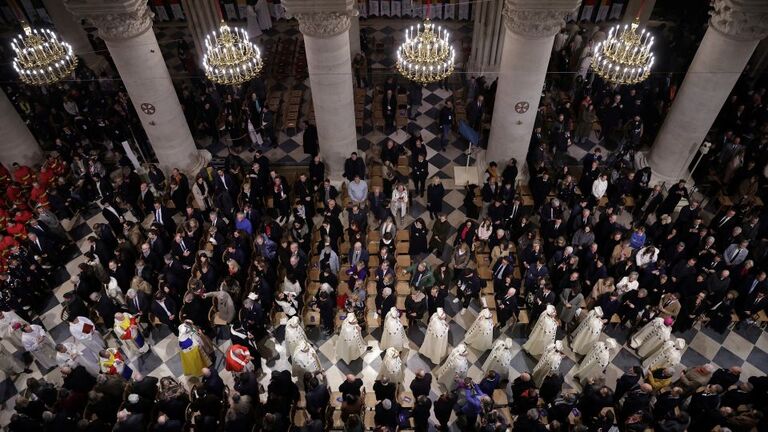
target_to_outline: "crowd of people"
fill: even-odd
[[[711,135],[715,150],[704,160],[707,181],[725,194],[741,197],[708,218],[689,183],[653,184],[649,168],[634,169],[595,148],[575,167],[567,162],[568,145],[594,139],[615,147],[637,149],[649,140],[662,117],[655,102],[671,94],[669,81],[616,90],[585,74],[569,92],[549,91],[543,101],[526,162],[530,174],[521,182],[522,161],[490,162],[477,188],[467,187],[464,205],[467,220],[453,228],[442,208],[446,190],[437,176],[429,181],[426,145],[417,133],[404,146],[391,141],[344,161],[344,188],[333,185],[315,148],[309,169],[288,180],[259,150],[248,164],[234,158],[189,177],[176,168],[166,173],[150,163],[144,173],[132,167],[116,144],[132,134],[147,159],[153,155],[125,91],[106,76],[99,78],[80,65],[76,80],[43,93],[10,87],[5,90],[48,152],[41,168],[18,165],[0,171],[0,266],[0,369],[15,380],[27,379],[25,389],[16,399],[9,431],[176,431],[208,427],[229,431],[287,431],[292,426],[310,432],[336,428],[347,431],[378,430],[448,428],[454,423],[469,431],[723,430],[744,431],[765,429],[766,376],[742,377],[738,366],[705,364],[684,368],[680,364],[685,332],[705,325],[720,333],[761,320],[768,302],[766,219],[763,207],[766,111],[761,102],[765,90],[738,86]],[[194,130],[218,143],[224,129],[233,148],[278,146],[262,81],[249,87],[220,93],[217,88],[181,89],[181,99]],[[84,242],[89,247],[67,286],[61,319],[69,323],[70,340],[57,343],[40,320],[54,288],[55,276],[77,246],[63,224],[97,208],[106,222],[95,224]],[[335,360],[350,364],[373,348],[363,338],[380,325],[382,360],[378,379],[371,384],[352,374],[332,389],[307,328],[316,325],[326,337],[336,334]],[[184,378],[144,376],[140,360],[166,328],[177,337]],[[608,321],[617,322],[641,360],[612,383],[603,374],[618,344],[601,336]],[[478,131],[493,104],[493,87],[475,79],[468,88],[467,121]],[[425,336],[418,353],[434,365],[406,383],[403,371],[409,330],[423,327]],[[517,328],[525,331],[524,351],[537,360],[536,368],[517,374],[510,366],[516,344],[504,335]],[[274,331],[282,326],[291,370],[272,370],[266,387],[260,384],[267,360],[276,355]],[[462,316],[479,311],[463,340],[448,347],[450,309]],[[455,116],[449,100],[438,117],[443,148],[455,141]],[[575,375],[579,388],[565,388],[560,365],[567,345],[579,361]],[[489,353],[480,380],[469,377],[468,349]],[[556,39],[555,52],[582,47],[583,32],[565,32]],[[61,382],[29,377],[35,363],[42,376],[59,366]],[[416,199],[426,204],[430,222],[410,211]],[[399,307],[397,281],[406,281],[410,291]],[[401,155],[409,158],[409,177],[397,171]],[[232,341],[222,353],[216,343],[223,333]],[[234,386],[226,386],[223,374],[232,374]],[[306,414],[297,426],[297,410]],[[426,257],[440,258],[434,267]],[[397,248],[407,238],[407,251]]]

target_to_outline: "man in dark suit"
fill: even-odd
[[[138,202],[139,208],[139,212],[142,218],[143,218],[148,214],[153,211],[154,207],[155,200],[154,195],[145,181],[140,184],[140,193]]]
[[[203,375],[202,379],[202,383],[205,389],[208,394],[213,394],[222,399],[225,385],[223,381],[216,370],[208,368],[203,368],[202,371]]]
[[[513,265],[510,264],[510,256],[500,256],[494,264],[492,268],[494,291],[498,294],[502,294],[502,288],[504,283],[504,279],[513,272]]]
[[[663,196],[661,190],[661,186],[657,184],[653,187],[645,198],[634,204],[636,204],[633,212],[635,217],[641,222],[645,221],[648,215],[656,211],[656,210],[663,200]]]
[[[115,233],[122,233],[123,228],[122,225],[124,220],[120,211],[109,201],[104,198],[101,202],[102,206],[103,206],[101,214],[107,221],[109,225]]]
[[[159,202],[154,202],[154,224],[162,226],[166,232],[169,236],[174,234],[176,230],[176,226],[175,222],[172,217],[170,211]]]
[[[721,213],[714,216],[709,226],[710,230],[711,230],[719,234],[724,233],[730,233],[733,227],[737,225],[739,221],[737,215],[735,208],[728,208],[726,211]]]
[[[481,132],[481,125],[485,109],[484,98],[481,94],[475,100],[467,106],[467,120],[470,126],[477,132]]]
[[[412,381],[409,387],[415,399],[420,396],[424,396],[429,397],[431,387],[432,379],[432,375],[421,368],[416,374]]]
[[[151,305],[151,311],[160,322],[168,326],[173,333],[178,335],[178,327],[179,323],[178,318],[178,309],[176,303],[162,291],[158,291]]]
[[[355,176],[359,176],[361,179],[365,179],[365,173],[366,169],[364,161],[358,157],[357,152],[352,152],[350,157],[345,160],[343,177],[350,181],[350,182],[354,180]]]
[[[104,241],[97,237],[92,235],[88,237],[87,241],[89,245],[89,251],[98,256],[99,260],[102,265],[109,262],[114,256],[113,251],[108,247]]]
[[[217,174],[214,180],[214,189],[216,194],[227,193],[232,201],[236,200],[239,193],[239,186],[231,175],[225,173],[224,168],[217,168]]]
[[[46,238],[38,236],[36,233],[30,232],[28,235],[28,246],[31,252],[36,256],[40,257],[41,263],[44,265],[54,265],[59,262],[56,248],[52,242]]]
[[[322,186],[318,188],[317,192],[319,201],[322,201],[324,206],[327,207],[330,200],[335,200],[338,196],[338,190],[333,186],[331,184],[329,179],[325,179],[325,180]]]
[[[148,296],[145,292],[133,289],[129,289],[126,294],[126,307],[129,313],[133,315],[140,314],[146,316],[150,309],[150,300]]]
[[[135,372],[133,376],[133,380],[131,388],[131,392],[139,395],[142,399],[149,400],[155,400],[158,390],[158,378],[150,376],[146,376]]]

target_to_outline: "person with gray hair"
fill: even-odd
[[[399,404],[389,399],[385,399],[376,404],[375,408],[374,421],[376,427],[386,427],[394,431],[397,427],[400,408]]]

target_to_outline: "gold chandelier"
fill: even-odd
[[[24,33],[15,37],[11,42],[11,46],[15,53],[15,57],[13,61],[13,66],[24,84],[35,85],[47,85],[57,82],[71,74],[77,66],[78,60],[69,44],[60,40],[53,31],[46,29],[32,29],[27,23],[22,23]]]
[[[229,85],[235,85],[244,83],[258,75],[263,65],[260,51],[254,44],[249,41],[248,33],[243,29],[229,27],[222,21],[220,28],[207,36],[205,40],[206,51],[203,60],[203,64],[206,75],[210,80],[218,84]]]
[[[615,84],[634,84],[644,81],[649,76],[654,60],[654,55],[651,50],[654,40],[650,33],[643,29],[639,32],[639,22],[637,19],[631,24],[617,25],[610,29],[607,39],[596,46],[595,53],[592,63],[592,68],[597,75],[609,82]]]
[[[397,68],[402,75],[411,80],[424,84],[441,80],[450,75],[454,71],[455,50],[449,43],[449,34],[447,30],[435,25],[427,18],[423,23],[406,30],[406,41],[397,49]]]

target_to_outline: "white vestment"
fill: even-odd
[[[395,384],[401,384],[403,381],[404,375],[403,362],[399,352],[395,347],[387,349],[383,358],[381,368],[378,377],[380,379],[385,377],[389,379],[389,381]]]
[[[630,338],[630,346],[638,351],[639,355],[644,358],[656,351],[669,339],[670,334],[670,330],[664,323],[664,318],[657,317],[649,322]],[[643,354],[639,354],[642,349]]]
[[[476,319],[465,335],[464,343],[473,348],[480,351],[485,351],[491,349],[493,345],[493,328],[494,324],[490,313],[487,309],[483,309],[478,315]]]
[[[431,316],[424,340],[419,352],[428,358],[435,364],[439,364],[446,354],[448,343],[448,338],[449,326],[444,315],[442,319],[437,312]]]
[[[438,379],[438,383],[442,384],[449,391],[453,389],[457,380],[461,381],[466,377],[469,366],[469,362],[467,358],[467,354],[466,347],[461,344],[453,349],[443,365],[438,368],[435,373],[436,373]]]
[[[310,343],[309,342],[305,332],[297,317],[289,318],[287,325],[285,327],[285,337],[286,351],[289,356],[292,356],[298,347],[304,342]]]
[[[541,386],[544,380],[549,374],[558,372],[562,358],[562,353],[556,349],[556,344],[551,344],[542,355],[532,372],[531,376],[537,387]]]
[[[676,366],[681,362],[682,351],[678,347],[675,340],[665,341],[659,350],[654,354],[642,361],[642,365],[646,370],[651,371],[657,369],[662,369]]]
[[[538,356],[544,353],[544,352],[549,345],[555,342],[557,327],[557,323],[554,317],[546,313],[542,313],[536,323],[526,342],[522,347],[527,352],[533,356]]]
[[[298,377],[303,382],[303,375],[305,372],[314,373],[322,370],[322,366],[319,358],[314,348],[307,342],[305,342],[298,347],[291,357],[291,364],[292,362],[294,376]]]
[[[73,369],[78,366],[83,366],[87,372],[96,377],[100,373],[100,369],[98,357],[92,357],[90,350],[83,350],[82,347],[75,343],[71,342],[64,342],[63,344],[66,348],[67,352],[63,353],[57,351],[56,358],[59,367],[67,366]]]
[[[79,344],[92,352],[97,356],[99,351],[103,350],[106,346],[101,336],[95,327],[95,324],[88,318],[80,316],[76,318],[78,322],[69,324],[70,333]]]
[[[512,350],[512,344],[511,340],[500,339],[495,342],[491,351],[482,368],[483,372],[487,374],[488,372],[492,370],[503,376],[504,373],[511,373],[510,364],[513,357]]]
[[[398,351],[407,348],[408,344],[408,340],[398,312],[396,308],[392,308],[386,315],[382,331],[382,336],[380,344],[380,350],[386,350],[389,348],[396,348]]]
[[[337,360],[341,360],[348,364],[353,361],[361,357],[367,351],[367,345],[362,337],[360,328],[353,314],[349,314],[342,324],[340,332],[336,342],[336,354]]]
[[[40,363],[42,370],[46,371],[57,366],[55,358],[56,352],[54,348],[54,341],[45,331],[40,325],[30,325],[32,331],[23,333],[21,338],[24,349],[29,352]]]
[[[21,318],[13,311],[8,311],[3,313],[3,317],[0,320],[0,338],[8,341],[20,351],[24,348],[21,342],[21,336],[22,332],[19,330],[13,330],[13,323],[19,323],[22,327],[30,323]]]
[[[574,376],[579,379],[582,384],[586,382],[590,378],[596,378],[603,374],[605,369],[609,363],[611,355],[610,351],[604,342],[600,341],[593,345],[593,347],[587,354],[582,361],[577,367]]]
[[[594,310],[589,312],[588,316],[579,324],[572,334],[571,347],[572,351],[581,355],[586,355],[592,348],[594,343],[598,341],[603,328],[602,318],[596,314]]]

